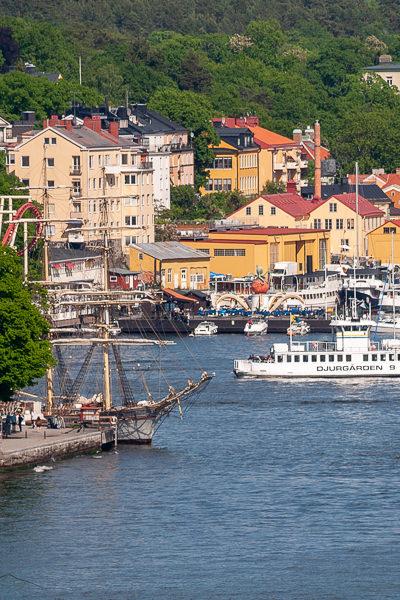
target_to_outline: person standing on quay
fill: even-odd
[[[23,417],[22,413],[19,413],[18,417],[18,421],[19,431],[22,432],[22,429]]]

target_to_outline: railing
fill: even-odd
[[[181,151],[192,150],[192,144],[186,144],[172,143],[171,145],[170,143],[170,148],[171,152],[177,152]]]
[[[153,169],[153,163],[150,161],[143,161],[139,163],[138,166],[141,169]]]
[[[80,176],[81,174],[81,167],[79,166],[72,166],[70,169],[70,175],[75,176]]]
[[[390,348],[383,347],[382,343],[377,341],[369,341],[369,345],[363,343],[359,348],[354,347],[346,348],[346,340],[345,342],[344,349],[342,342],[338,348],[338,342],[308,341],[293,341],[290,349],[294,352],[325,353],[330,352],[350,353],[355,352],[364,352],[386,350]]]

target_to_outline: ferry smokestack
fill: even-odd
[[[321,142],[320,123],[316,120],[314,130],[314,137],[315,159],[315,164],[314,187],[314,197],[317,199],[321,199],[322,194],[321,175]]]

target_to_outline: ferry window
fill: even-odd
[[[290,363],[291,363],[291,359],[292,359],[291,355],[287,355],[287,362]]]
[[[328,359],[330,363],[331,362],[334,362],[334,357],[335,359],[334,355],[329,355]]]
[[[351,362],[351,355],[346,355],[346,362]]]
[[[300,357],[299,355],[295,355],[294,358],[294,362],[300,362]]]
[[[393,354],[389,354],[389,361],[394,361],[395,359],[395,355]]]
[[[277,361],[278,363],[282,363],[283,361],[283,357],[282,355],[278,355],[277,357]]]
[[[377,361],[377,354],[372,354],[371,357],[372,357],[372,361]]]
[[[343,362],[343,355],[338,354],[337,357],[337,361],[339,362]]]
[[[311,362],[317,362],[317,355],[312,355],[311,358]]]
[[[364,354],[363,356],[363,360],[364,362],[368,362],[368,358],[369,358],[368,354]]]
[[[308,355],[303,355],[303,362],[308,362]]]
[[[386,361],[386,354],[382,354],[380,355],[381,361]]]
[[[320,362],[325,362],[326,360],[326,356],[324,355],[320,355]]]
[[[397,355],[397,360],[400,361],[400,354]]]

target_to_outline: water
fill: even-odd
[[[237,336],[218,336],[211,339],[187,339],[183,341],[208,369],[216,372],[216,377],[182,421],[172,415],[158,431],[153,448],[123,448],[103,454],[101,459],[82,457],[56,463],[53,470],[39,474],[30,469],[0,479],[0,599],[47,599],[165,600],[210,599],[334,600],[399,599],[400,520],[399,486],[400,482],[399,404],[398,383],[392,380],[290,382],[235,380],[231,372],[233,357],[265,352],[265,341]],[[162,352],[164,369],[173,382],[184,379],[187,367],[193,371],[194,360],[181,343]],[[145,364],[147,349],[141,349],[131,358]]]

